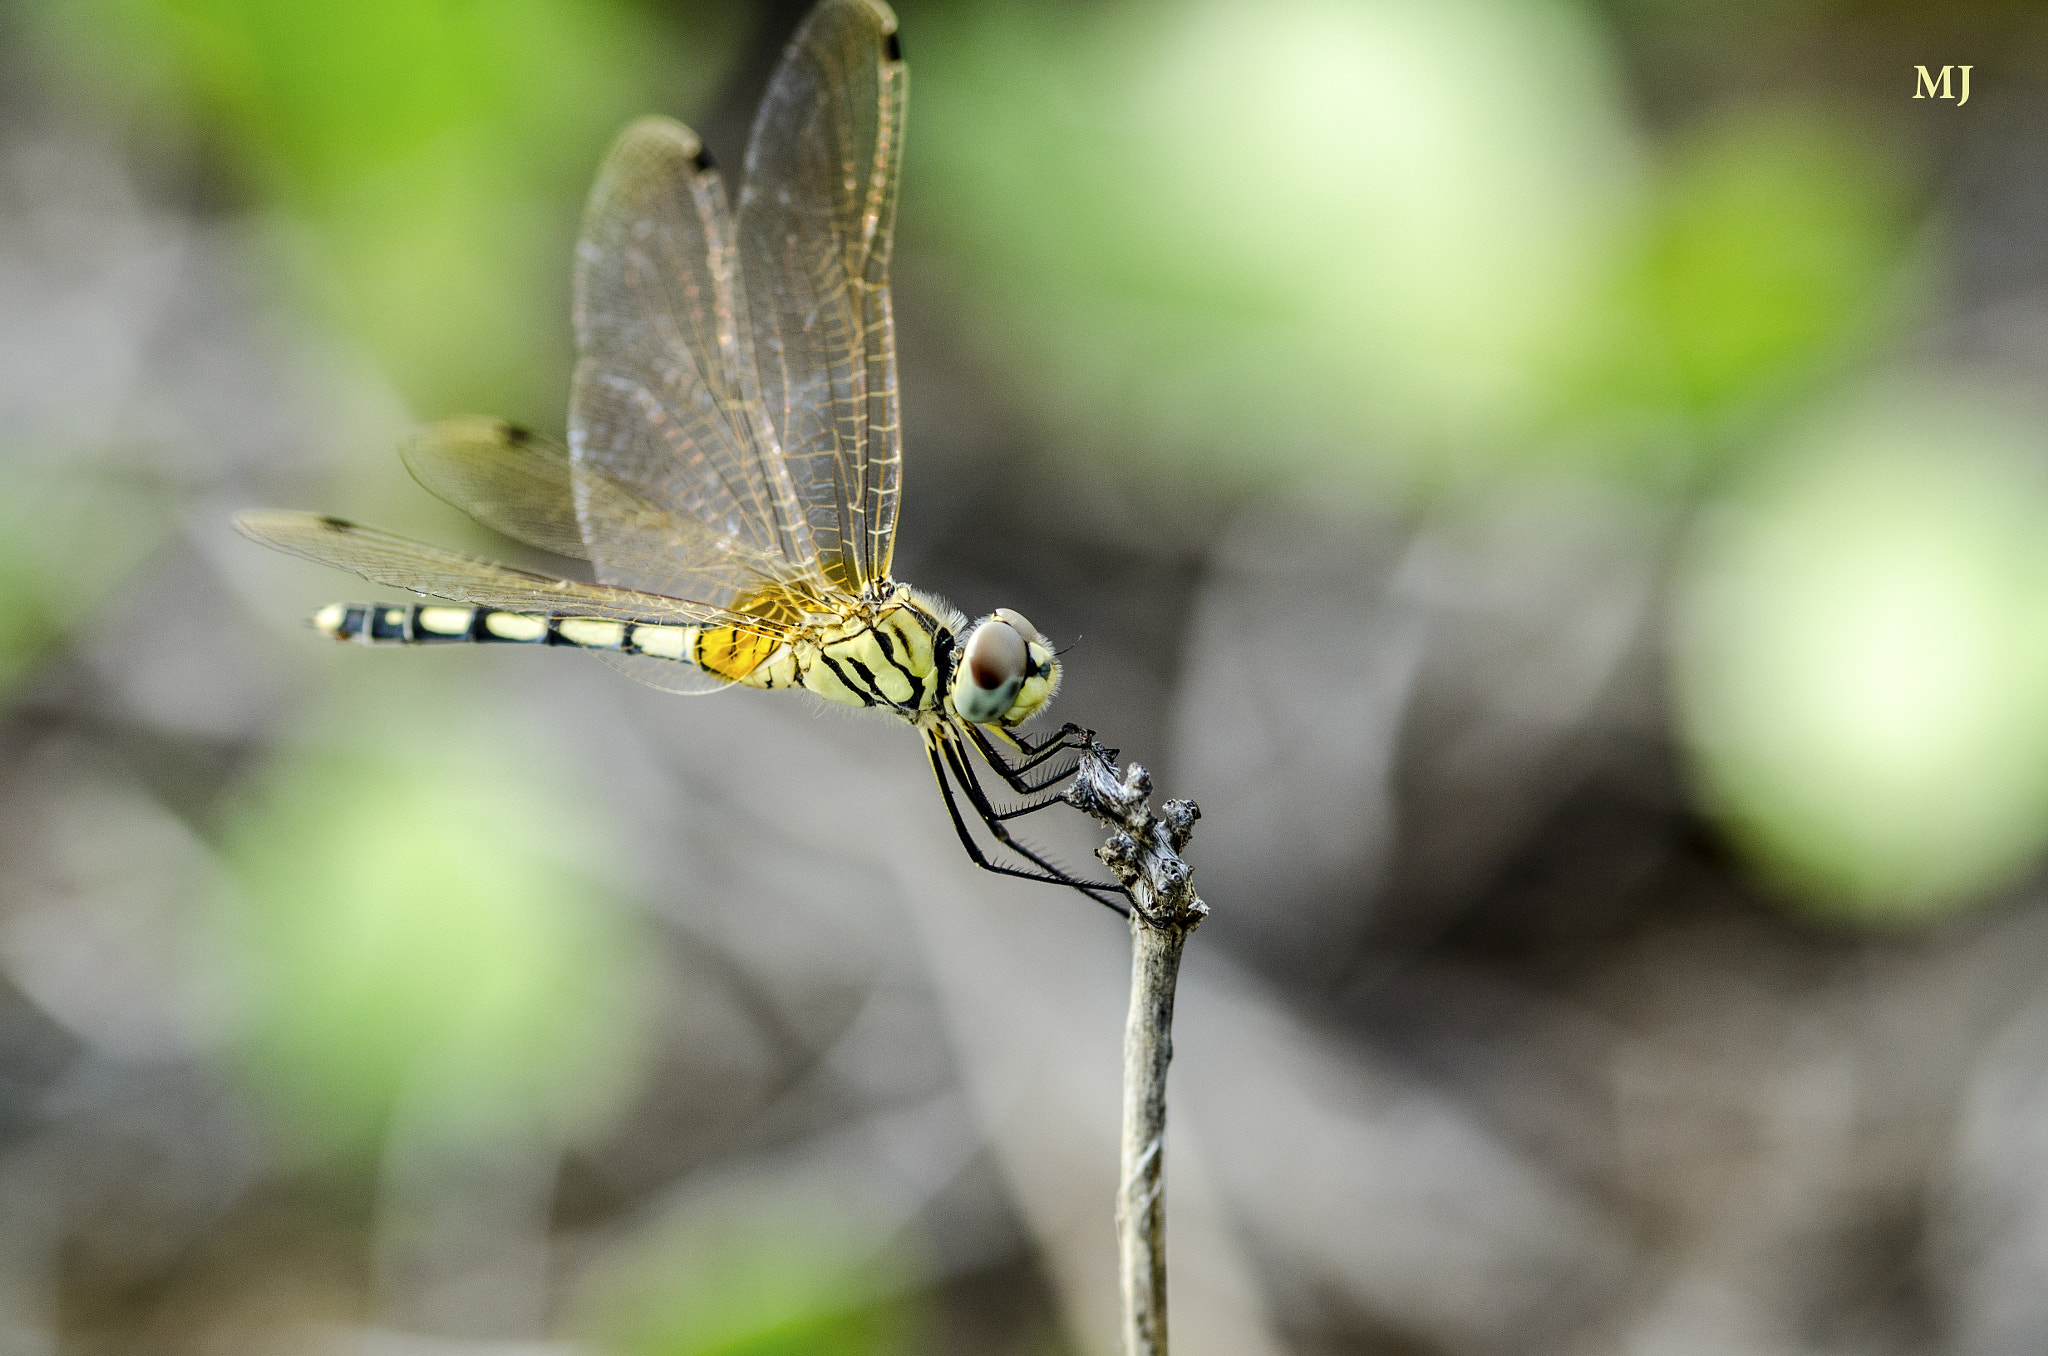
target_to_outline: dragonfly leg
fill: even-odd
[[[1014,767],[1020,771],[1036,766],[1047,758],[1064,751],[1083,752],[1095,743],[1095,731],[1069,722],[1036,744],[1032,743],[1028,736],[1015,732],[1005,732],[1007,738],[1019,748],[1025,756]],[[1119,751],[1110,748],[1104,752],[1113,762]]]
[[[1069,886],[1123,916],[1129,917],[1129,907],[1122,899],[1105,897],[1109,891],[1121,896],[1121,887],[1089,882],[1070,876],[1016,842],[998,822],[984,821],[999,840],[1042,869],[1034,872],[990,861],[973,838],[958,807],[947,769],[952,761],[950,744],[943,754],[936,737],[927,738],[928,756],[948,811],[964,849],[975,865],[990,872],[1024,879]],[[977,794],[980,788],[969,780],[965,785],[973,785]]]
[[[1085,882],[1071,875],[1014,838],[1003,821],[1065,802],[1056,797],[1007,813],[998,812],[989,799],[963,749],[956,740],[946,740],[942,751],[947,766],[988,830],[1005,846],[1069,885],[1104,903],[1095,890],[1111,891],[1128,898],[1128,892],[1120,885],[1097,882]],[[1113,906],[1126,913],[1119,904]]]
[[[989,750],[983,750],[983,756],[1012,789],[1025,798],[1026,803],[1007,809],[998,809],[989,795],[964,748],[954,741],[949,746],[949,757],[957,757],[956,779],[966,788],[971,785],[970,798],[985,821],[1008,821],[1022,818],[1055,805],[1069,804],[1056,790],[1035,801],[1029,798],[1045,792],[1071,777],[1075,769],[1071,767],[1050,775],[1038,782],[1010,775],[999,761],[989,758]]]
[[[956,778],[988,828],[1000,841],[1047,870],[1065,876],[1058,868],[1016,842],[1007,832],[1002,821],[1030,814],[1054,804],[1068,803],[1058,795],[1006,812],[997,812],[981,785],[964,750],[956,738],[946,741],[945,756]],[[967,726],[968,733],[994,768],[1002,772],[1004,765],[992,747],[982,743],[985,737],[978,728]],[[1131,899],[1131,906],[1148,924],[1163,928],[1166,924],[1144,909],[1123,886],[1097,885],[1103,889],[1113,889]],[[1072,768],[1048,780],[1055,783],[1072,773]],[[1011,784],[1021,786],[1024,779],[1014,778]]]
[[[1094,739],[1094,732],[1068,721],[1059,730],[1049,733],[1039,744],[1033,745],[1028,736],[1020,733],[1013,733],[1009,736],[1018,746],[1030,761],[1027,766],[1062,749],[1083,749]],[[1078,737],[1078,742],[1068,743],[1069,738]]]
[[[966,724],[965,731],[986,763],[1018,794],[1029,795],[1045,790],[1072,775],[1075,768],[1071,766],[1050,774],[1034,783],[1021,775],[1061,752],[1083,750],[1087,745],[1042,744],[1028,757],[1012,765],[982,728]]]

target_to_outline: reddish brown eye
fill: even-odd
[[[950,686],[950,699],[957,714],[969,721],[983,723],[999,720],[1009,711],[1023,684],[1029,660],[1026,642],[1013,626],[994,617],[985,620],[969,635]]]
[[[1004,621],[992,619],[976,629],[969,641],[964,656],[970,680],[976,688],[993,693],[1023,677],[1027,662],[1027,651],[1024,639],[1013,626]]]

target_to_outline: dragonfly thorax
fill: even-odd
[[[972,623],[944,601],[899,584],[874,590],[841,614],[812,617],[788,642],[729,676],[745,685],[771,689],[797,686],[838,705],[892,710],[915,723],[950,718],[1007,729],[1030,719],[1052,699],[1060,680],[1059,661],[1048,643],[1020,614],[1004,608]],[[706,630],[699,651],[710,656],[741,655],[746,637],[725,638]]]
[[[885,583],[867,592],[857,604],[834,614],[813,617],[754,671],[736,678],[747,685],[771,688],[797,685],[828,701],[848,706],[892,710],[915,721],[939,708],[957,612],[943,604],[923,598],[907,587]]]

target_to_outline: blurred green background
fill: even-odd
[[[2048,814],[2048,32],[2033,6],[1866,0],[1679,6],[1655,0],[1120,0],[1028,6],[905,1],[910,125],[896,264],[908,474],[898,574],[976,610],[1008,602],[1073,649],[1062,715],[1095,725],[1208,810],[1195,859],[1217,914],[1186,1003],[1243,1017],[1190,1071],[1181,1342],[1189,1352],[2007,1352],[2048,1343],[2048,1307],[2027,1282],[2048,1217],[2048,1158],[2033,1141],[2048,921],[2038,899]],[[1120,936],[1076,904],[964,876],[909,745],[750,693],[675,704],[562,656],[335,652],[295,624],[316,603],[375,591],[245,547],[225,517],[255,503],[317,508],[528,561],[411,486],[392,451],[414,421],[480,411],[559,431],[572,367],[568,274],[582,196],[611,136],[642,111],[688,119],[737,177],[753,106],[804,5],[638,0],[68,0],[0,8],[0,1348],[52,1352],[1050,1353],[1105,1350],[1106,1153]],[[1969,63],[1971,102],[1914,99],[1915,66]]]

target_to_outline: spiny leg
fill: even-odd
[[[955,771],[955,776],[985,822],[1007,821],[1025,817],[1056,805],[1069,804],[1060,792],[1054,791],[1034,801],[1028,798],[1043,792],[1072,776],[1075,769],[1070,768],[1035,785],[1022,778],[1008,779],[1013,789],[1026,798],[1025,803],[1008,809],[998,809],[982,784],[966,752],[956,738],[947,742],[947,756]]]
[[[1042,744],[1034,755],[1012,765],[981,727],[966,723],[964,729],[985,762],[1019,795],[1030,795],[1046,790],[1072,775],[1079,762],[1034,782],[1021,775],[1062,751],[1084,752],[1086,745]]]
[[[1064,876],[1064,872],[1018,843],[1007,833],[1002,821],[1034,813],[1051,805],[1068,803],[1059,795],[1006,812],[996,812],[957,738],[947,740],[945,751],[948,762],[987,827],[1000,841],[1049,871]],[[982,742],[982,730],[967,724],[963,727],[994,768],[1001,772],[1004,766],[993,747]],[[1142,907],[1124,886],[1099,884],[1095,888],[1113,889],[1130,899],[1131,907],[1151,926],[1164,927],[1164,923]],[[1069,775],[1076,769],[1070,769],[1048,780],[1053,784]],[[1023,785],[1022,779],[1014,779],[1012,785]],[[1081,883],[1070,879],[1070,883],[1081,889]]]
[[[1085,881],[1071,875],[1014,838],[1002,821],[1065,802],[1056,797],[1006,814],[995,810],[957,739],[948,739],[941,733],[942,753],[946,765],[991,834],[1002,844],[1059,880],[1101,902],[1106,903],[1095,891],[1112,891],[1119,895],[1127,894],[1120,885]],[[1110,904],[1121,912],[1128,912],[1119,904]]]
[[[1036,761],[1040,755],[1050,756],[1050,752],[1057,752],[1059,748],[1083,748],[1094,738],[1094,732],[1067,721],[1058,730],[1050,732],[1039,744],[1033,745],[1028,736],[1021,733],[1012,733],[1010,737],[1028,757]],[[1074,736],[1081,736],[1079,743],[1069,744],[1065,741]]]
[[[946,765],[935,735],[926,737],[928,757],[947,809],[963,847],[974,865],[991,872],[1023,879],[1070,886],[1125,917],[1129,917],[1129,907],[1120,900],[1106,898],[1095,892],[1113,887],[1097,886],[1069,877],[1027,852],[1022,854],[1046,867],[1044,873],[1027,871],[989,861],[973,838],[957,806],[952,785],[947,774]]]
[[[1086,743],[1067,743],[1064,738],[1044,742],[1036,746],[1027,746],[1018,741],[1015,733],[1005,732],[1005,737],[1017,743],[1025,754],[1012,764],[1009,754],[1001,750],[982,727],[961,721],[961,726],[968,731],[991,764],[1006,774],[1006,779],[1038,767],[1063,753],[1084,751]]]
[[[1096,732],[1069,722],[1034,746],[1024,734],[1006,730],[1006,735],[1026,756],[1016,766],[1016,770],[1026,770],[1063,751],[1084,751],[1094,744]],[[1118,750],[1105,750],[1113,761]]]
[[[964,849],[973,863],[984,870],[1022,879],[1070,886],[1128,918],[1129,908],[1119,900],[1105,899],[1094,891],[1110,887],[1096,887],[1069,877],[1052,869],[1050,873],[1031,872],[989,861],[973,838],[959,810],[938,748],[928,740],[928,756],[948,811]]]
[[[1002,820],[1063,803],[1056,798],[1007,814],[997,814],[977,780],[967,759],[956,745],[949,743],[941,752],[953,778],[965,792],[985,826],[1001,844],[1041,868],[1047,874],[1043,878],[1067,885],[1126,916],[1129,911],[1122,902],[1103,898],[1101,891],[1126,894],[1122,887],[1113,883],[1089,882],[1074,876],[1017,840],[1008,831]]]

